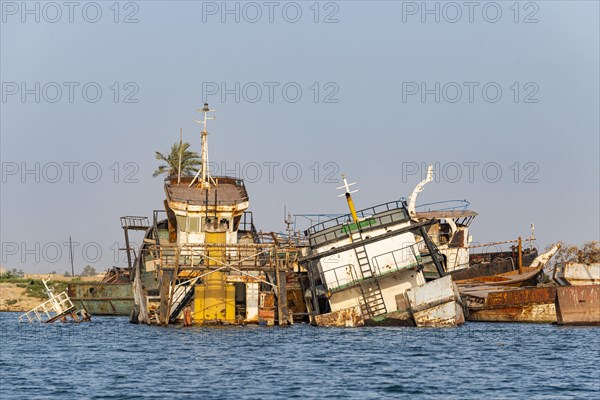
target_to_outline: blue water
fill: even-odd
[[[277,328],[251,326],[219,328],[131,325],[125,317],[95,317],[92,323],[39,325],[18,324],[15,313],[0,313],[0,399],[16,399],[235,398],[439,398],[447,399],[480,398],[569,398],[600,399],[600,327],[560,327],[549,325],[468,323],[455,329],[379,328],[317,328],[305,325]]]

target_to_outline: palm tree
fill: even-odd
[[[161,165],[153,172],[153,178],[162,174],[166,174],[169,176],[177,176],[179,163],[180,149],[181,151],[181,175],[183,176],[192,174],[193,175],[201,164],[201,160],[196,152],[189,151],[190,143],[174,143],[172,146],[169,154],[163,154],[157,151],[156,154],[156,159],[167,163]]]

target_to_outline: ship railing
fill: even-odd
[[[406,219],[405,206],[402,200],[395,201],[384,203],[376,206],[363,209],[356,212],[359,219],[370,218],[379,213],[398,209],[402,209],[405,214]],[[312,235],[323,230],[337,226],[346,224],[352,222],[352,216],[349,214],[344,214],[339,216],[309,227],[306,232],[307,235]]]
[[[374,276],[380,276],[409,268],[417,268],[422,262],[422,258],[419,249],[419,243],[413,243],[404,247],[380,254],[371,258],[371,263]],[[393,261],[393,264],[385,263],[385,266],[383,261],[386,257],[389,261],[390,256]]]
[[[327,265],[327,261],[322,260],[322,270],[319,274],[322,282],[324,282],[330,292],[335,292],[355,286],[364,280],[381,277],[396,272],[410,268],[416,268],[422,264],[423,260],[418,250],[418,243],[414,243],[404,247],[372,257],[370,265],[372,276],[364,276],[357,269],[354,264],[346,264],[330,269],[324,270],[323,264]],[[386,257],[388,260],[384,265],[380,265]],[[389,262],[390,257],[393,262]]]
[[[257,230],[253,222],[253,213],[250,211],[244,211],[238,230],[246,231],[251,233],[254,243],[258,243],[261,241]]]
[[[470,202],[466,200],[445,200],[443,201],[422,204],[416,207],[416,210],[421,211],[447,211],[458,210],[463,211],[468,209]],[[404,209],[404,199],[385,203],[372,207],[356,211],[359,218],[369,218],[376,214],[401,208]],[[311,226],[306,231],[306,235],[311,235],[326,229],[340,225],[346,224],[352,222],[352,216],[349,214],[342,214],[342,215],[335,217]]]
[[[287,247],[291,246],[296,247],[304,247],[308,246],[308,239],[299,232],[271,232],[267,233],[259,232],[260,239],[260,243],[273,244],[282,247]]]
[[[158,225],[161,220],[159,215],[164,215],[165,218],[167,218],[167,214],[165,210],[157,209],[159,210],[153,210],[153,233],[154,239],[156,243],[160,243],[160,238],[159,234]]]
[[[470,206],[470,202],[466,200],[444,200],[442,201],[427,203],[416,206],[415,210],[417,213],[424,212],[443,212],[448,211],[452,212],[461,211],[467,211],[468,207]],[[450,216],[450,218],[454,218],[457,225],[462,226],[469,226],[477,214],[470,215],[461,217],[454,217]]]
[[[340,224],[339,229],[333,229],[329,228],[324,230],[318,231],[309,236],[310,245],[314,247],[322,244],[347,238],[353,231],[383,227],[409,221],[408,215],[403,207],[399,208],[390,207],[390,210],[379,211],[376,213],[368,215],[365,219],[360,220],[358,224],[349,222],[344,224]]]
[[[335,292],[343,290],[350,287],[356,286],[362,279],[357,270],[354,264],[345,264],[319,273],[320,279],[328,289],[329,292]]]
[[[44,323],[53,320],[62,315],[75,310],[75,307],[65,291],[57,295],[52,295],[48,300],[18,317],[20,322],[39,322]]]
[[[456,210],[463,211],[467,210],[470,204],[470,202],[466,200],[442,200],[442,201],[427,203],[416,206],[415,209],[417,211],[452,211]]]
[[[322,214],[293,214],[293,230],[302,232],[306,237],[306,232],[309,227],[315,226],[323,222],[342,217],[347,214],[339,213],[331,214],[333,213],[326,214],[320,213]]]
[[[159,262],[162,267],[173,268],[177,265],[179,269],[193,268],[191,269],[218,268],[224,265],[230,265],[234,267],[248,269],[255,267],[261,268],[271,265],[278,261],[282,267],[296,262],[301,250],[295,247],[283,247],[272,244],[191,244],[178,245],[172,245],[150,246],[150,250],[158,253]]]
[[[143,216],[122,216],[124,217],[120,217],[121,225],[122,228],[148,228],[149,226],[149,221],[147,217]]]

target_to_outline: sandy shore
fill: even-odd
[[[8,282],[0,282],[0,312],[26,312],[30,310],[48,299],[42,299],[28,296],[26,288],[18,287],[16,283]],[[29,279],[48,279],[55,281],[67,282],[72,281],[72,278],[60,275],[38,274],[25,275]],[[99,281],[102,279],[102,275],[99,276],[79,278],[78,282],[90,282]]]
[[[11,311],[26,312],[43,302],[43,300],[27,296],[26,293],[26,288],[17,287],[15,283],[0,283],[0,311]]]

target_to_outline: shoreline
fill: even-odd
[[[102,276],[84,277],[80,277],[72,278],[59,275],[37,274],[31,274],[21,278],[8,279],[0,281],[0,312],[13,312],[24,313],[29,311],[46,301],[48,299],[45,295],[45,289],[41,283],[41,279],[46,279],[53,286],[55,291],[59,293],[66,290],[66,285],[70,283],[85,282],[98,282],[102,280]]]

